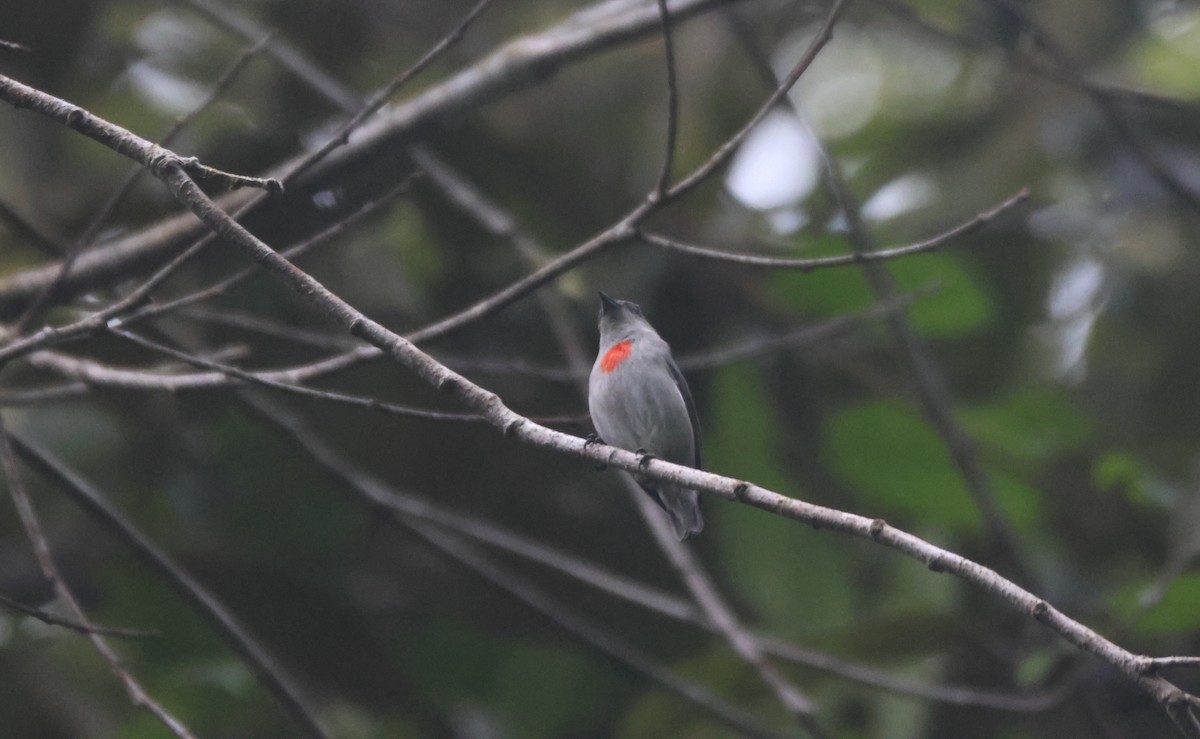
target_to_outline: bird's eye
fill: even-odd
[[[639,306],[633,304],[629,304],[628,307],[630,311],[639,316],[641,316],[642,312]]]

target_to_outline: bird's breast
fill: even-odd
[[[632,353],[632,346],[633,342],[630,340],[626,340],[617,343],[607,350],[601,358],[599,363],[600,369],[603,373],[610,373],[617,369]]]

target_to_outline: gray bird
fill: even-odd
[[[599,354],[590,374],[588,399],[590,414],[599,437],[609,444],[626,450],[643,452],[664,460],[697,468],[701,468],[701,437],[695,406],[685,379],[672,358],[670,348],[643,316],[640,307],[632,302],[614,300],[601,291]],[[682,540],[701,531],[703,526],[698,493],[690,489],[638,479],[638,483],[668,514],[677,537]]]

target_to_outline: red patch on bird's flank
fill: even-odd
[[[632,351],[632,341],[627,340],[618,343],[613,346],[606,352],[601,360],[600,367],[604,373],[610,373],[616,369],[623,361],[629,357]]]

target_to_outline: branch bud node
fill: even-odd
[[[869,532],[872,539],[878,541],[882,535],[887,526],[886,521],[880,518],[876,518],[871,522]]]
[[[525,424],[526,419],[517,417],[505,424],[503,428],[503,435],[506,437],[513,437],[519,429]]]

